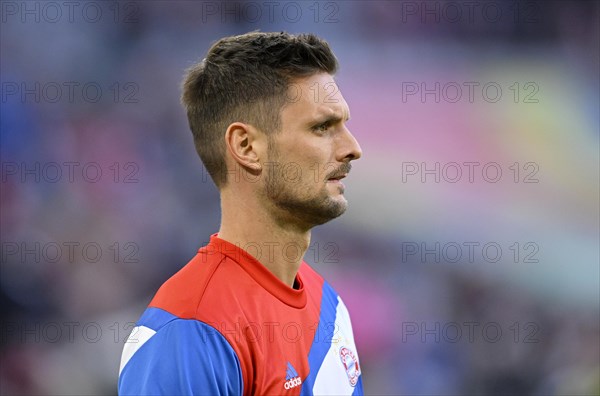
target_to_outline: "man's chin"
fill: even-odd
[[[347,210],[347,200],[342,196],[337,197],[329,197],[325,203],[322,202],[317,205],[309,205],[306,203],[292,203],[288,202],[282,205],[281,202],[278,206],[288,212],[290,218],[304,225],[304,227],[311,228],[328,222],[342,215]]]
[[[320,221],[314,225],[320,225],[328,222],[344,214],[347,209],[347,200],[341,195],[330,199],[327,206],[320,211],[320,216],[314,216],[320,218]]]
[[[331,190],[337,192],[335,193],[343,194],[345,190],[345,185],[339,180],[333,180],[326,182],[327,187]]]

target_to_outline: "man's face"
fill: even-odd
[[[292,222],[307,228],[322,224],[343,214],[347,207],[347,201],[344,195],[344,185],[340,179],[346,176],[350,170],[350,161],[360,158],[362,153],[358,143],[346,126],[349,116],[348,106],[332,76],[326,73],[322,73],[295,81],[288,93],[289,102],[281,111],[281,131],[270,138],[268,159],[265,163],[265,193],[267,204],[272,206],[281,222]]]

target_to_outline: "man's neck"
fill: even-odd
[[[218,234],[219,238],[244,248],[286,285],[293,287],[296,275],[303,260],[304,255],[310,243],[311,233],[310,229],[301,229],[288,223],[280,224],[260,205],[253,205],[250,200],[231,199],[227,197],[222,197],[221,204],[222,213],[221,224]]]

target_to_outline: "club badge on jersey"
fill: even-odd
[[[358,360],[354,352],[350,349],[345,346],[341,347],[339,352],[342,363],[343,364],[351,386],[356,386],[359,377],[361,373],[359,365]]]

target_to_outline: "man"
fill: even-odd
[[[228,394],[235,395],[362,394],[361,370],[347,309],[332,287],[301,259],[310,244],[311,229],[341,215],[347,207],[342,180],[349,173],[351,161],[361,157],[361,149],[347,127],[349,109],[333,78],[338,63],[326,42],[313,35],[253,32],[244,35],[224,38],[214,44],[203,61],[189,70],[184,82],[182,101],[186,108],[197,151],[220,192],[222,212],[220,229],[189,263],[161,287],[138,322],[124,348],[120,369],[119,390],[120,394]]]

